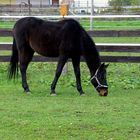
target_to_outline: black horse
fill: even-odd
[[[10,62],[9,73],[9,78],[15,78],[17,74],[18,70],[18,61],[22,78],[22,85],[25,92],[30,92],[29,87],[27,83],[26,75],[26,71],[29,63],[32,59],[34,52],[36,52],[41,55],[48,57],[59,57],[58,63],[55,76],[53,81],[51,85],[51,95],[56,95],[55,88],[58,80],[61,74],[63,67],[69,58],[71,58],[74,69],[76,80],[77,89],[82,96],[84,93],[81,85],[80,72],[80,56],[83,55],[89,69],[91,76],[91,82],[94,86],[101,96],[107,96],[108,92],[108,89],[106,77],[106,71],[107,65],[101,63],[100,57],[98,52],[95,46],[95,44],[87,33],[79,23],[73,19],[66,19],[56,22],[46,21],[33,17],[26,17],[17,21],[14,27],[13,32],[13,39],[12,54]]]

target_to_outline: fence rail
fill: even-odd
[[[140,35],[140,29],[138,30],[99,30],[91,31],[87,31],[90,36],[95,37],[139,37]],[[11,36],[12,36],[12,30],[10,29],[0,29],[0,36],[6,37]]]
[[[101,43],[97,43],[96,45],[98,50],[101,52],[123,52],[132,53],[140,53],[140,44],[113,44]],[[113,30],[111,31],[88,31],[89,35],[92,37],[126,37],[139,37],[140,33],[140,30],[123,30],[115,31],[117,30]],[[140,56],[120,56],[116,56],[110,55],[112,56],[101,56],[101,60],[104,62],[128,62],[139,63],[140,61]],[[37,55],[33,58],[34,63],[35,62],[52,62],[57,61],[58,58],[50,58]],[[11,29],[0,29],[0,36],[6,37],[8,36],[12,36],[12,34]],[[0,46],[0,51],[5,50],[11,50],[11,47],[12,43],[2,43],[1,41]],[[9,62],[10,58],[10,56],[0,56],[0,62]],[[83,57],[81,57],[81,61],[84,61]]]
[[[92,15],[94,16],[90,15],[67,15],[69,16],[65,16],[65,18],[71,18],[78,19],[79,18],[80,19],[85,18],[89,19],[92,18],[96,19],[94,18],[99,19],[113,19],[111,18],[116,19],[118,19],[123,18],[121,19],[128,18],[140,18],[140,15]],[[49,16],[32,16],[35,17],[40,18],[44,19],[42,18],[51,19],[60,19],[64,17],[60,15],[49,15],[51,16],[47,15]],[[26,17],[29,17],[27,16],[0,16],[0,19],[18,19]]]

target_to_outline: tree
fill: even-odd
[[[110,0],[109,3],[109,5],[113,7],[113,9],[117,11],[121,11],[122,1],[124,0]]]
[[[139,5],[140,7],[140,0],[131,0],[131,6],[138,6]]]
[[[109,0],[109,5],[114,7],[127,6],[135,6],[140,5],[140,0]]]

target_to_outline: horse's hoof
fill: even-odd
[[[56,96],[57,95],[55,91],[51,91],[50,95],[52,96]]]
[[[49,94],[52,96],[56,96],[58,94],[54,93]]]
[[[31,95],[31,91],[24,91],[25,94],[30,95]]]
[[[30,93],[32,92],[28,89],[25,89],[24,92],[25,93],[28,95],[32,94]]]
[[[25,93],[28,95],[31,95],[31,92],[29,91]]]
[[[80,96],[85,96],[85,93],[81,93],[83,94],[80,94]]]

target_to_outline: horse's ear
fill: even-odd
[[[105,63],[102,63],[101,66],[105,66]]]
[[[105,67],[106,68],[110,65],[108,64],[106,64]]]

